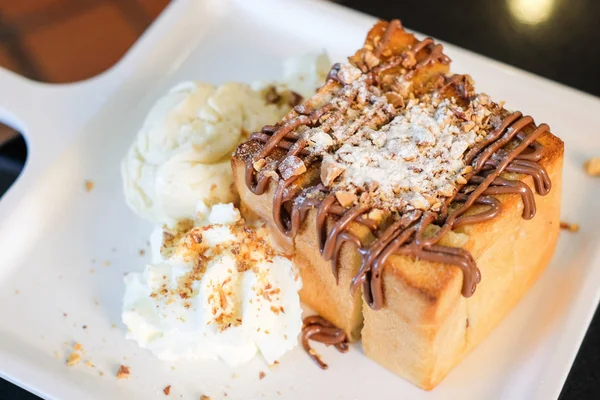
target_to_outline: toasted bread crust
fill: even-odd
[[[361,334],[366,355],[424,389],[432,389],[473,348],[480,343],[513,307],[541,273],[551,258],[558,237],[563,143],[547,131],[536,140],[544,147],[538,164],[548,172],[553,188],[547,196],[534,195],[538,213],[532,221],[523,219],[523,204],[521,196],[515,194],[493,195],[501,204],[501,214],[488,221],[460,227],[444,236],[440,245],[461,248],[472,254],[481,272],[482,280],[473,297],[466,298],[461,295],[464,273],[458,266],[413,259],[407,256],[392,255],[387,259],[382,276],[385,306],[376,312],[364,303],[359,289],[355,294],[350,291],[351,282],[361,266],[362,258],[354,244],[343,243],[338,258],[338,281],[332,271],[331,263],[322,259],[317,234],[317,210],[309,210],[291,241],[277,230],[273,215],[273,197],[277,185],[273,178],[269,180],[264,193],[257,195],[247,188],[245,178],[246,163],[261,151],[263,144],[253,140],[241,145],[232,160],[235,184],[240,194],[243,209],[265,220],[279,240],[285,242],[289,252],[294,253],[303,281],[301,300],[344,331],[350,340],[358,340]],[[407,47],[415,44],[415,37],[400,29],[392,36],[382,58],[399,54]],[[378,23],[369,33],[365,46],[350,59],[359,65],[364,56],[363,50],[375,48],[385,32],[386,23]],[[446,74],[449,68],[443,63],[433,63],[431,68],[424,68],[415,79],[418,87],[425,87],[432,76]],[[372,232],[362,224],[351,222],[347,228],[364,246],[376,240]],[[312,109],[323,106],[332,87],[330,81],[307,103]],[[302,187],[304,182],[312,182],[318,174],[318,165],[307,165],[308,170],[294,184]],[[520,181],[533,188],[532,176],[503,173],[503,177]],[[279,161],[286,156],[286,151],[276,147],[268,156],[271,161]],[[327,216],[326,229],[329,233],[336,220]],[[530,126],[523,130],[528,134],[534,128]],[[478,210],[476,206],[468,211],[475,214]]]

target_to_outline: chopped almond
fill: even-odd
[[[163,390],[163,392],[165,395],[169,395],[170,394],[171,386],[172,385],[170,385],[166,386]]]
[[[81,355],[80,354],[76,352],[73,352],[68,355],[66,363],[69,366],[73,366],[79,363],[81,359]]]
[[[380,222],[382,220],[384,212],[378,209],[373,209],[367,214],[368,219],[372,220],[376,222]]]
[[[322,163],[321,168],[320,175],[321,181],[325,186],[329,186],[333,183],[335,179],[343,173],[345,169],[342,165],[332,160],[326,158]]]
[[[304,163],[299,157],[295,156],[288,156],[281,162],[278,168],[280,172],[283,179],[286,180],[294,176],[302,175],[307,169]]]
[[[261,158],[253,163],[253,166],[256,171],[260,171],[265,166],[266,162],[267,161],[263,158]]]
[[[354,194],[349,192],[343,191],[337,191],[339,192],[335,192],[335,194],[336,198],[342,207],[348,207],[354,204],[354,203],[357,198]]]
[[[122,365],[121,364],[116,376],[117,376],[118,379],[125,379],[129,378],[130,374],[130,370],[128,366]]]
[[[370,69],[378,65],[379,65],[380,61],[378,57],[375,56],[372,52],[368,51],[364,53],[364,61],[368,67]]]

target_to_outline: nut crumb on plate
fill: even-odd
[[[563,229],[567,230],[571,232],[578,232],[580,228],[581,227],[577,224],[574,224],[562,221],[560,223],[560,228]]]
[[[266,374],[264,371],[260,371],[259,375],[259,379],[261,380],[265,378]]]
[[[600,157],[595,157],[585,162],[584,166],[585,170],[588,175],[596,177],[600,177]]]
[[[124,365],[120,365],[119,369],[116,376],[117,376],[118,379],[127,379],[130,375],[130,371],[129,367]]]
[[[84,185],[86,192],[90,192],[94,187],[94,182],[90,180],[85,180]]]
[[[74,351],[68,355],[66,363],[69,366],[73,366],[79,363],[81,359],[81,355],[77,352]]]
[[[200,400],[211,400],[211,397],[206,395],[201,395],[200,398]]]
[[[171,386],[172,385],[170,385],[166,386],[163,390],[163,392],[165,395],[169,395],[170,394]]]

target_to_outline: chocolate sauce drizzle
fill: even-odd
[[[395,217],[391,223],[381,224],[366,217],[372,209],[364,204],[347,209],[341,206],[332,192],[319,182],[307,179],[299,185],[298,176],[279,180],[274,194],[273,218],[279,229],[288,236],[295,236],[308,210],[317,209],[317,235],[323,259],[331,261],[334,277],[338,275],[337,258],[342,245],[347,242],[352,243],[362,256],[362,265],[352,281],[352,291],[362,288],[364,299],[375,310],[383,307],[382,271],[388,257],[393,254],[410,256],[418,259],[455,265],[462,269],[463,275],[462,295],[469,298],[482,278],[472,255],[464,249],[439,245],[440,239],[453,229],[490,220],[498,216],[501,210],[500,200],[492,196],[507,194],[519,194],[523,203],[523,219],[532,219],[536,212],[534,196],[529,186],[522,182],[507,179],[500,176],[504,171],[532,176],[536,193],[544,196],[550,191],[551,183],[546,171],[539,163],[543,153],[543,146],[535,140],[549,129],[546,123],[536,127],[531,117],[515,112],[505,116],[483,140],[469,150],[463,160],[473,168],[465,177],[468,183],[458,186],[454,196],[447,198],[439,211],[412,211]],[[258,133],[252,134],[251,139],[263,143],[261,150],[247,162],[245,179],[248,187],[255,195],[263,194],[267,188],[270,178],[267,174],[255,174],[254,161],[267,157],[277,148],[287,152],[286,156],[307,156],[307,139],[294,136],[294,130],[301,126],[314,127],[320,125],[323,116],[333,118],[336,110],[329,104],[312,111],[302,104],[294,108],[297,115],[276,126],[266,126]],[[332,324],[315,319],[306,323],[303,332],[303,345],[307,348],[309,338],[337,345],[340,337]],[[412,46],[413,55],[423,51],[429,52],[417,62],[407,74],[407,78],[426,65],[435,61],[449,63],[440,46],[428,38]],[[402,64],[405,57],[401,54],[371,69],[368,73],[369,82],[375,83],[382,72]],[[376,239],[367,245],[347,229],[352,222],[358,222],[367,228]],[[393,30],[401,26],[394,20],[389,26],[375,53],[379,53],[391,36]],[[327,79],[344,85],[338,76],[340,65],[335,63]],[[440,227],[432,237],[423,237],[427,229],[432,223]],[[462,76],[456,75],[448,79],[447,84],[459,84]],[[328,217],[335,221],[328,234],[326,223]],[[477,205],[481,210],[474,214],[467,212]],[[316,357],[311,355],[319,365],[325,365]]]
[[[332,192],[319,182],[307,179],[299,185],[298,176],[278,180],[274,195],[273,218],[279,229],[287,236],[295,236],[308,210],[317,209],[317,235],[323,259],[331,262],[333,275],[338,276],[337,257],[342,245],[347,242],[354,244],[362,257],[362,264],[351,285],[353,293],[362,287],[364,299],[375,311],[383,307],[382,271],[388,257],[393,254],[410,256],[418,259],[455,265],[462,269],[463,275],[462,295],[469,298],[482,278],[472,255],[464,249],[439,245],[440,238],[453,229],[490,220],[498,216],[501,210],[500,200],[492,196],[504,194],[519,194],[523,203],[523,219],[532,219],[536,213],[534,196],[528,185],[501,177],[503,171],[531,175],[537,193],[544,196],[550,191],[551,183],[547,173],[538,162],[542,156],[543,146],[535,140],[549,129],[546,123],[536,127],[531,117],[515,112],[505,116],[483,140],[471,148],[464,157],[465,164],[473,168],[465,177],[467,184],[458,186],[454,196],[447,198],[438,212],[416,210],[395,217],[390,224],[382,225],[366,217],[372,208],[365,205],[358,205],[348,209],[341,206]],[[256,195],[264,194],[270,179],[267,174],[256,174],[253,162],[269,156],[276,148],[287,152],[286,156],[307,156],[307,140],[293,134],[299,126],[318,127],[323,117],[333,118],[336,112],[332,103],[320,108],[311,111],[304,105],[294,107],[296,115],[275,126],[266,126],[258,133],[252,134],[251,139],[264,144],[259,152],[246,163],[245,177],[247,186]],[[450,62],[442,52],[441,47],[428,38],[412,46],[413,54],[428,51],[407,74],[412,74],[420,68],[434,61],[445,63]],[[376,81],[379,73],[402,63],[404,55],[394,57],[367,72],[371,83]],[[368,229],[377,240],[366,244],[347,229],[352,222],[358,222]],[[400,26],[398,22],[391,22],[379,46],[384,47],[391,36],[390,32]],[[344,85],[338,77],[339,64],[335,64],[328,76],[329,80]],[[431,237],[424,237],[425,230],[434,223],[441,228]],[[447,85],[460,83],[462,76],[456,75],[448,79]],[[326,223],[329,216],[335,221],[328,234]],[[466,213],[475,205],[482,210],[474,214]],[[312,339],[319,340],[324,335],[312,335]]]
[[[301,342],[304,349],[318,366],[322,369],[328,369],[328,365],[324,363],[315,351],[310,347],[309,340],[313,340],[328,345],[333,345],[339,352],[344,353],[348,351],[348,343],[346,335],[342,329],[338,328],[322,317],[317,315],[306,317],[303,321],[303,326],[301,336]]]
[[[332,191],[321,183],[316,174],[307,177],[303,175],[283,179],[279,176],[274,194],[273,219],[280,231],[291,238],[296,235],[308,211],[316,208],[316,231],[322,257],[331,263],[333,275],[338,278],[338,256],[344,243],[351,243],[362,256],[362,265],[350,284],[353,293],[362,288],[364,300],[374,311],[384,307],[382,275],[387,259],[392,255],[403,255],[422,260],[459,266],[463,273],[462,295],[469,298],[482,278],[472,255],[464,249],[441,245],[439,240],[450,231],[462,226],[480,223],[496,218],[501,213],[501,203],[494,195],[518,194],[523,202],[522,218],[529,220],[535,216],[536,210],[534,194],[528,185],[519,180],[512,180],[500,175],[505,172],[529,175],[533,179],[535,191],[540,195],[547,195],[552,187],[549,176],[539,162],[543,154],[543,146],[535,140],[550,129],[545,123],[535,127],[533,119],[518,112],[504,113],[503,118],[495,123],[485,139],[472,147],[464,156],[464,163],[473,169],[463,177],[468,183],[457,187],[454,195],[445,199],[439,211],[411,211],[379,221],[370,220],[368,216],[373,207],[361,204],[348,209],[340,205]],[[309,156],[307,139],[293,132],[300,126],[317,127],[327,118],[341,118],[344,110],[336,110],[331,102],[320,108],[312,110],[305,104],[294,107],[295,114],[276,125],[265,126],[261,131],[252,135],[249,140],[262,143],[260,150],[246,162],[245,179],[248,188],[256,195],[264,194],[273,175],[255,171],[254,162],[270,156],[275,150],[286,153],[284,157],[276,157],[275,171],[282,159],[291,156],[301,157]],[[398,66],[408,68],[404,79],[410,79],[421,69],[435,61],[446,65],[450,61],[442,52],[442,47],[429,38],[415,44],[400,55],[392,57],[369,70],[363,65],[357,65],[367,76],[367,83],[377,85],[382,73]],[[312,316],[304,319],[301,340],[304,348],[319,367],[326,369],[326,365],[310,347],[309,339],[334,346],[342,353],[348,350],[347,338],[344,332],[320,316]],[[400,21],[391,21],[373,54],[379,57],[393,35],[394,30],[401,28]],[[445,77],[441,91],[452,84],[459,94],[466,94],[466,77],[462,75]],[[365,243],[347,228],[353,223],[359,223],[371,233],[375,240]],[[327,82],[343,87],[345,83],[339,78],[340,64],[334,64],[327,77]],[[328,230],[327,219],[335,221]],[[438,226],[436,231],[428,228],[432,225]],[[412,63],[405,63],[405,59],[414,59]]]

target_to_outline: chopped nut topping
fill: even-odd
[[[335,161],[330,158],[325,158],[322,163],[321,168],[321,174],[320,172],[321,182],[326,186],[330,186],[337,177],[342,174],[345,169],[343,165]]]
[[[588,175],[595,177],[600,177],[600,157],[599,157],[588,160],[584,165],[585,169],[585,170]]]
[[[354,203],[357,199],[356,195],[352,193],[345,191],[337,191],[336,193],[335,191],[335,196],[342,207],[348,207],[354,204]]]
[[[130,374],[130,370],[128,366],[122,365],[121,364],[116,376],[117,376],[118,379],[125,379],[129,378]]]
[[[374,209],[369,212],[367,217],[371,220],[376,221],[374,222],[379,222],[382,220],[384,212],[378,209]]]
[[[210,396],[205,395],[201,395],[200,398],[200,400],[212,400]]]
[[[253,163],[253,166],[256,171],[261,171],[264,166],[265,166],[266,162],[267,161],[263,158],[261,158]]]
[[[375,56],[372,52],[368,51],[367,50],[364,54],[364,61],[370,70],[371,69],[376,66],[379,65],[380,61],[378,57]]]
[[[338,78],[345,84],[350,84],[357,80],[363,73],[357,68],[349,64],[344,63],[340,67],[338,74]]]
[[[168,396],[170,393],[171,389],[171,385],[166,386],[163,390],[163,393]]]
[[[261,380],[265,378],[266,377],[266,373],[264,371],[260,371],[259,375],[259,379]]]
[[[457,184],[466,184],[465,174],[469,166],[464,164],[463,155],[486,136],[486,122],[492,111],[497,112],[497,105],[485,106],[489,101],[486,95],[477,95],[467,106],[457,103],[455,98],[436,98],[426,95],[418,99],[411,99],[394,118],[382,120],[384,125],[377,129],[365,124],[350,136],[332,134],[337,141],[333,152],[324,153],[321,171],[321,181],[325,186],[356,194],[362,201],[379,208],[402,212],[416,209],[423,210],[439,208],[445,198],[453,195]],[[394,101],[397,94],[379,97],[388,105]],[[341,201],[348,205],[355,200],[345,195]],[[373,183],[378,183],[377,187],[371,188]],[[358,86],[362,78],[355,82]],[[365,110],[371,106],[365,105]]]
[[[283,179],[286,180],[294,176],[300,175],[306,171],[306,166],[300,158],[296,156],[287,156],[281,163],[278,168],[280,172]]]
[[[388,92],[384,94],[388,102],[398,109],[404,107],[405,103],[404,104],[404,99],[398,94],[394,92]]]
[[[83,346],[79,343],[76,343],[73,347],[74,350],[78,351],[82,350]]]

